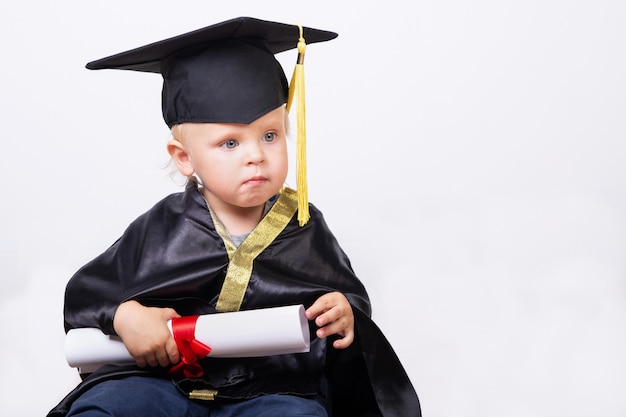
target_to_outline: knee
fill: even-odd
[[[189,400],[181,395],[170,381],[143,377],[130,377],[122,379],[105,381],[96,385],[84,393],[72,404],[67,417],[134,417],[142,415],[148,415],[152,417],[170,417],[185,416]]]

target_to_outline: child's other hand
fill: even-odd
[[[333,347],[337,349],[344,349],[351,345],[354,339],[354,317],[352,308],[347,299],[341,292],[333,292],[324,295],[318,298],[311,307],[306,310],[306,315],[307,319],[311,320],[315,319],[315,323],[319,328],[316,333],[317,337],[324,338],[336,334],[343,338],[334,341]]]
[[[176,311],[170,308],[146,307],[136,301],[132,300],[122,303],[118,308],[114,317],[114,329],[120,337],[131,355],[135,360],[138,366],[143,367],[147,365],[155,367],[159,365],[165,367],[178,362],[180,357],[176,343],[166,324],[169,319],[180,317]]]

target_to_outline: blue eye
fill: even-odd
[[[236,147],[238,143],[237,142],[237,141],[233,139],[229,139],[229,140],[224,141],[221,146],[226,148],[228,149],[232,149]]]
[[[273,132],[269,132],[264,134],[263,139],[264,142],[273,142],[276,138],[277,134]]]

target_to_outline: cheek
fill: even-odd
[[[276,154],[274,163],[276,168],[276,172],[284,177],[283,179],[285,179],[288,173],[288,153],[286,147]]]
[[[233,177],[232,173],[226,168],[219,167],[219,164],[206,164],[200,169],[196,170],[196,174],[200,179],[203,185],[209,189],[216,192],[219,190],[223,190],[228,189]]]
[[[195,160],[193,165],[196,173],[203,181],[203,182],[220,175],[220,173],[224,171],[225,167],[223,165],[218,159],[214,158],[200,158],[202,159]]]

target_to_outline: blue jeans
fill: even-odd
[[[119,417],[271,417],[329,417],[322,403],[316,400],[287,395],[268,395],[240,402],[223,404],[211,402],[194,402],[184,397],[170,381],[153,378],[139,377],[130,377],[122,379],[106,381],[98,384],[83,394],[73,403],[67,416],[96,417],[112,416]]]

